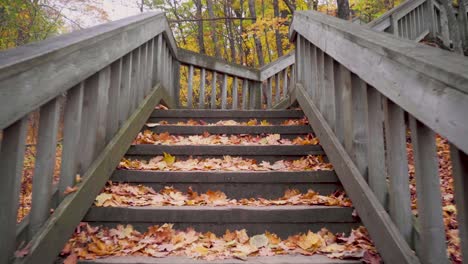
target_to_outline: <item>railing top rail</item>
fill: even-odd
[[[260,68],[260,81],[263,81],[276,74],[282,70],[295,63],[295,52],[294,50],[289,53],[266,65]]]
[[[294,39],[297,33],[318,47],[376,89],[438,133],[444,136],[463,151],[468,152],[468,142],[465,137],[468,132],[468,123],[465,114],[468,103],[468,60],[450,52],[397,38],[389,34],[373,31],[333,17],[311,11],[296,12],[290,30],[290,38]]]
[[[408,0],[404,2],[388,11],[378,18],[372,21],[367,24],[366,25],[371,28],[376,29],[380,31],[384,31],[385,29],[391,25],[391,17],[395,15],[399,17],[403,16],[414,9],[416,7],[420,5],[426,1],[427,0]]]
[[[176,56],[177,48],[165,16],[163,12],[149,12],[146,13],[63,35],[2,52],[0,52],[0,129],[4,128],[28,113],[54,98],[116,60],[162,32],[165,32],[166,39],[174,56]]]
[[[259,76],[259,71],[256,69],[238,64],[233,63],[220,59],[210,56],[205,55],[184,49],[179,48],[178,53],[178,59],[181,63],[203,68],[222,73],[225,73],[234,76],[252,80],[258,80]]]

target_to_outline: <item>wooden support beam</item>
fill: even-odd
[[[112,173],[131,144],[134,138],[148,118],[157,104],[162,98],[166,99],[167,95],[160,85],[157,85],[152,92],[139,106],[106,147],[89,168],[83,175],[83,182],[78,185],[79,187],[77,191],[68,195],[44,224],[40,230],[32,239],[29,244],[29,252],[26,256],[16,258],[14,263],[18,264],[35,263],[53,263],[75,228],[86,213],[94,201],[94,199],[108,180]]]
[[[299,83],[295,90],[297,94],[296,96],[299,103],[320,140],[327,156],[334,165],[335,170],[347,193],[354,203],[358,213],[367,229],[379,252],[386,263],[420,263],[418,259],[410,248],[390,217],[387,213],[365,181],[357,168],[321,114],[311,98]]]

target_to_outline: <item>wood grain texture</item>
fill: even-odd
[[[297,94],[297,99],[312,125],[323,146],[327,156],[334,165],[334,168],[347,193],[352,200],[357,211],[368,231],[384,261],[390,263],[420,263],[393,222],[368,185],[353,162],[320,113],[310,97],[305,91],[301,84],[297,84],[295,90]]]
[[[16,258],[14,263],[37,263],[39,259],[41,263],[53,263],[59,253],[77,225],[85,214],[99,192],[106,182],[133,140],[134,136],[150,115],[154,107],[160,100],[166,96],[160,86],[156,86],[151,95],[144,100],[111,141],[83,175],[83,181],[76,192],[69,194],[57,208],[44,224],[36,235],[31,240],[30,245],[29,254],[21,258]]]
[[[0,239],[0,263],[5,264],[10,262],[16,247],[16,234],[15,234],[21,184],[22,173],[24,165],[24,159],[28,120],[27,116],[3,130],[0,152],[0,172],[2,176],[2,184],[0,184],[0,205],[3,209],[0,218],[1,223],[0,227],[0,231],[2,235],[2,239]]]
[[[365,29],[342,20],[311,11],[297,11],[291,27],[291,39],[295,38],[295,34],[300,34],[325,52],[391,100],[395,102],[406,111],[438,133],[445,137],[463,151],[468,152],[468,142],[465,136],[468,132],[468,123],[464,113],[468,112],[468,66],[468,60],[446,51],[398,39],[390,35]]]

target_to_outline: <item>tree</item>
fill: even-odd
[[[265,63],[263,53],[262,43],[256,33],[253,36],[254,40],[257,57],[259,66],[263,66]],[[253,0],[248,0],[249,10],[251,17],[255,17],[256,19],[255,1]]]
[[[342,19],[347,20],[349,20],[350,10],[349,5],[349,1],[347,0],[337,0],[337,16]]]
[[[198,19],[197,24],[197,31],[198,35],[197,36],[197,40],[200,54],[206,54],[206,52],[204,44],[204,34],[202,17],[202,4],[201,0],[195,0],[196,10],[196,18]]]

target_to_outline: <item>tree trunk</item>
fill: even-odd
[[[455,16],[451,1],[447,0],[441,0],[441,1],[446,12],[448,23],[448,24],[450,39],[452,42],[454,51],[457,53],[463,54],[463,50],[460,35],[460,28],[458,24],[457,18]]]
[[[278,57],[284,56],[283,55],[282,38],[280,33],[278,29],[275,29],[275,33],[276,43],[277,53]],[[279,1],[277,0],[273,0],[274,16],[275,18],[279,18],[280,17],[279,8]]]
[[[238,49],[240,57],[240,64],[244,65],[246,56],[245,51],[243,48],[243,46],[244,42],[242,37],[243,31],[243,21],[244,20],[240,19],[239,24],[237,35],[236,37],[237,41]],[[240,0],[240,9],[238,10],[234,10],[236,17],[240,18],[242,17],[244,13],[244,8],[243,10],[244,4],[244,0]]]
[[[210,23],[211,27],[212,39],[214,46],[215,57],[219,58],[220,56],[220,52],[218,40],[216,32],[216,22],[213,20],[211,20]],[[209,17],[210,19],[214,18],[213,4],[212,0],[207,0],[207,6]]]
[[[347,0],[337,0],[337,16],[342,19],[347,20],[349,20],[350,9],[349,8],[349,1]]]
[[[263,66],[265,63],[263,55],[263,51],[261,42],[257,35],[255,33],[254,36],[254,40],[258,61],[259,66]],[[250,14],[252,18],[256,18],[255,1],[256,0],[248,0]]]
[[[235,39],[233,31],[233,23],[232,19],[226,19],[229,43],[231,56],[231,61],[235,63],[237,58],[236,59],[236,54]],[[226,0],[225,2],[225,6],[224,10],[225,14],[225,17],[231,17],[232,4],[232,0]]]
[[[201,0],[195,0],[196,10],[196,18],[200,20],[197,21],[197,40],[199,48],[199,52],[202,54],[206,54],[206,52],[204,42],[204,34],[202,17],[202,5]]]

